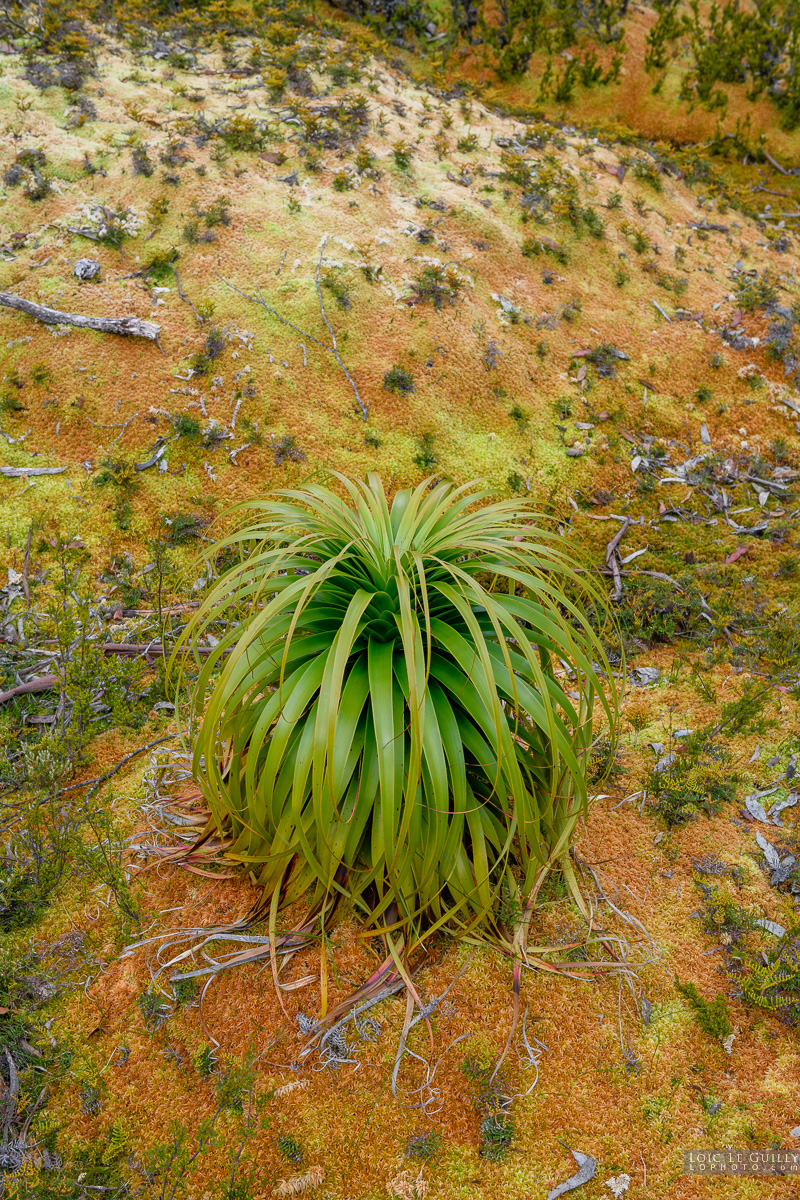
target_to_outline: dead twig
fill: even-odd
[[[792,193],[789,193],[767,188],[762,185],[758,185],[751,189],[755,192],[760,192],[784,198],[793,198]]]
[[[48,675],[42,677],[36,678],[6,691],[0,693],[0,705],[19,696],[41,692],[49,690],[56,686],[59,677],[55,675]]]
[[[612,600],[618,602],[622,597],[624,590],[620,573],[619,557],[617,553],[617,547],[625,535],[631,524],[630,518],[626,518],[620,529],[607,545],[605,559],[607,566],[610,570],[614,579],[614,589],[611,595]]]
[[[26,543],[24,554],[23,568],[21,581],[26,600],[27,611],[30,611],[30,593],[28,575],[29,577],[30,553],[33,529],[33,523],[31,523],[28,533]]]
[[[647,576],[672,585],[683,595],[683,590],[674,578],[662,572],[645,570],[641,569],[637,570],[618,570],[619,576]],[[613,576],[614,572],[608,568],[592,568],[590,573],[596,573]],[[576,567],[574,569],[576,573],[585,573],[585,569]]]
[[[8,292],[0,292],[0,305],[21,311],[48,325],[67,325],[126,336],[138,336],[157,343],[161,328],[159,325],[133,317],[108,318],[92,317],[67,313],[37,304]]]
[[[71,791],[82,789],[87,787],[91,789],[89,795],[93,794],[102,784],[112,777],[125,765],[134,758],[161,744],[175,738],[178,734],[168,734],[131,752],[125,756],[113,767],[102,775],[79,783],[73,784],[59,790],[55,795],[59,796]]]
[[[348,380],[354,392],[358,406],[365,422],[368,418],[368,409],[363,403],[355,383],[340,357],[334,338],[334,344],[330,345],[305,332],[297,326],[283,317],[271,306],[267,303],[258,287],[256,287],[257,298],[249,295],[234,285],[230,283],[217,273],[217,277],[230,288],[248,301],[262,306],[283,324],[292,329],[303,338],[312,342],[328,352],[333,354]],[[325,317],[329,330],[330,327]]]
[[[176,268],[172,264],[172,269],[175,276],[178,292],[180,299],[191,307],[198,322],[202,326],[204,322],[193,302],[185,295],[182,289],[181,282]]]
[[[56,468],[18,467],[0,466],[0,474],[10,478],[21,478],[25,476],[37,476],[58,475],[67,472],[67,466]]]
[[[115,654],[124,655],[132,655],[145,654],[158,656],[164,654],[164,649],[160,644],[150,643],[104,643],[103,648],[103,654],[107,656]],[[197,647],[197,654],[206,655],[212,653],[213,647]]]
[[[357,388],[338,352],[336,337],[335,333],[327,317],[319,278],[327,239],[327,234],[322,241],[319,260],[316,273],[315,280],[320,302],[322,317],[330,333],[332,342],[332,350],[340,366],[344,372],[354,391],[364,422],[368,420],[368,409],[363,405]]]
[[[795,170],[787,169],[780,164],[765,150],[763,155],[778,172],[785,176],[793,176],[796,172]]]
[[[102,648],[104,656],[118,655],[127,656],[147,655],[153,657],[164,656],[165,652],[162,645],[155,643],[105,643]],[[0,693],[0,705],[23,695],[41,692],[53,689],[57,685],[60,676],[50,674],[45,676],[39,677]],[[212,648],[206,647],[198,647],[197,652],[201,655],[206,655],[212,653]]]

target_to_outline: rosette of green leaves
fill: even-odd
[[[595,609],[603,606],[592,585],[582,582],[556,533],[544,531],[528,504],[517,499],[489,502],[488,492],[429,481],[388,499],[378,476],[359,483],[338,475],[339,493],[317,484],[244,504],[244,525],[212,549],[237,550],[240,561],[218,580],[184,635],[196,651],[207,632],[228,629],[204,660],[195,653],[199,676],[193,699],[197,725],[193,767],[229,856],[247,867],[276,905],[304,899],[316,907],[345,896],[375,926],[419,931],[444,926],[463,932],[491,928],[503,889],[524,900],[548,868],[566,862],[575,827],[587,804],[586,768],[595,702],[603,706],[612,725],[615,694],[603,647],[575,597],[589,591]]]

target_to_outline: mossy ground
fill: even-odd
[[[203,1079],[194,1061],[212,1043],[221,1065],[258,1057],[254,1089],[263,1097],[238,1170],[259,1198],[296,1168],[280,1157],[280,1134],[293,1136],[325,1174],[320,1195],[377,1199],[405,1164],[406,1140],[419,1131],[440,1130],[442,1150],[424,1165],[431,1197],[536,1197],[573,1172],[561,1142],[598,1157],[597,1175],[579,1194],[589,1199],[608,1194],[604,1180],[627,1173],[633,1194],[673,1198],[787,1196],[786,1183],[683,1175],[683,1150],[696,1144],[794,1145],[788,1131],[797,1124],[797,1032],[768,1010],[746,1006],[721,968],[720,948],[691,915],[699,908],[694,860],[713,853],[742,872],[737,901],[792,929],[794,896],[768,887],[752,827],[738,815],[752,782],[763,782],[771,753],[786,761],[797,748],[796,509],[790,496],[765,535],[745,537],[719,517],[700,488],[631,471],[631,455],[647,438],[676,444],[672,462],[707,451],[763,474],[798,466],[797,393],[764,350],[770,315],[741,311],[731,275],[737,262],[769,272],[782,305],[797,304],[795,233],[786,249],[754,214],[756,184],[799,194],[791,179],[764,166],[712,161],[709,186],[658,173],[659,190],[620,167],[647,152],[633,149],[619,125],[675,143],[701,142],[714,122],[694,112],[689,125],[667,85],[657,98],[637,69],[636,43],[652,14],[633,14],[629,72],[619,90],[593,90],[566,111],[565,121],[539,123],[527,158],[551,170],[544,224],[524,218],[523,188],[504,179],[502,139],[526,141],[525,126],[487,102],[526,105],[534,99],[532,78],[482,98],[467,108],[373,56],[374,39],[330,27],[301,34],[317,100],[246,87],[239,68],[252,48],[231,41],[224,54],[211,45],[194,69],[164,63],[98,32],[97,69],[83,89],[98,114],[75,127],[64,90],[30,85],[17,55],[5,54],[0,99],[4,170],[22,148],[41,147],[52,194],[33,202],[20,186],[5,185],[0,210],[0,288],[68,312],[145,317],[161,324],[160,346],[76,329],[61,337],[29,317],[4,309],[0,321],[7,403],[0,415],[8,466],[67,466],[65,474],[0,480],[0,529],[6,566],[21,572],[29,529],[73,531],[89,549],[96,594],[108,591],[109,641],[133,636],[124,608],[152,608],[152,540],[167,537],[177,516],[211,520],[237,501],[336,470],[357,474],[376,469],[395,487],[424,474],[413,462],[427,434],[435,472],[461,480],[482,477],[500,492],[530,490],[590,568],[605,565],[605,546],[619,526],[612,513],[633,521],[621,553],[646,550],[632,562],[620,611],[635,663],[660,668],[660,683],[629,690],[621,716],[621,774],[600,785],[575,853],[597,872],[606,894],[645,926],[657,950],[600,904],[596,919],[634,942],[633,960],[653,1009],[648,1027],[615,977],[600,983],[529,973],[522,982],[529,1027],[544,1046],[537,1089],[515,1105],[512,1151],[501,1164],[478,1156],[480,1124],[461,1065],[474,1046],[495,1057],[504,1047],[512,1012],[511,967],[487,950],[478,951],[433,1020],[434,1059],[443,1054],[429,1120],[412,1091],[421,1081],[407,1062],[396,1098],[389,1084],[406,1002],[395,997],[377,1009],[383,1032],[359,1049],[360,1067],[297,1073],[295,1013],[319,1010],[318,952],[300,955],[291,978],[314,977],[299,989],[282,993],[284,1017],[265,962],[224,973],[210,987],[200,1012],[194,1003],[149,1032],[137,1000],[149,984],[152,951],[120,960],[119,951],[136,933],[78,887],[60,894],[33,932],[5,935],[7,960],[53,945],[57,969],[77,985],[77,968],[65,957],[72,933],[88,948],[81,984],[67,989],[42,1011],[70,1057],[56,1075],[40,1128],[56,1130],[64,1158],[110,1147],[105,1177],[160,1194],[161,1179],[147,1183],[147,1156],[184,1120],[191,1138],[217,1105],[216,1078]],[[749,681],[767,681],[764,719],[773,724],[727,739],[738,801],[668,830],[640,796],[655,761],[648,743],[716,720]],[[245,913],[256,897],[245,880],[216,881],[166,865],[135,877],[146,931],[213,924]],[[247,1115],[225,1112],[216,1127],[221,1135],[186,1176],[186,1196],[204,1200],[224,1193]],[[346,918],[332,934],[330,1002],[346,997],[378,964]],[[170,715],[155,709],[137,732],[109,731],[96,738],[85,774],[94,776],[172,728]],[[736,1039],[731,1053],[704,1033],[674,989],[675,975],[709,998],[727,991]],[[133,212],[142,219],[120,251],[69,232],[87,224],[86,205]],[[332,117],[328,148],[299,133],[311,110],[362,97],[370,108],[357,138]],[[199,137],[201,114],[208,125],[241,113],[268,126],[264,150],[220,152],[224,139]],[[134,473],[124,520],[113,490],[92,484],[104,461],[145,463],[162,437],[166,465]],[[426,998],[440,994],[467,959],[467,950],[436,941],[416,979]],[[430,264],[454,264],[462,284],[454,304],[414,304],[414,277]],[[578,916],[554,888],[535,919],[537,943],[583,936]],[[145,836],[138,807],[146,793],[142,762],[113,781],[117,817],[128,831]],[[368,421],[327,343],[315,274],[330,272],[347,287],[347,308],[322,289],[342,360],[355,381]],[[129,554],[141,599],[125,605],[100,579],[113,560]],[[139,271],[175,246],[182,291],[206,317],[201,325],[167,273],[157,293]],[[230,221],[209,229],[215,241],[187,241],[183,228],[225,196]],[[195,540],[170,550],[183,573],[174,600],[193,593]],[[627,354],[604,378],[577,353],[607,344]],[[781,157],[793,148],[763,102],[749,109],[755,130],[769,129]],[[567,262],[524,256],[524,238],[547,236],[568,250]],[[190,356],[202,354],[213,327],[225,346],[205,374],[187,378]],[[596,212],[605,224],[598,240],[563,210],[565,196]],[[782,502],[741,484],[736,506],[774,513]],[[77,257],[93,257],[102,265],[98,282],[79,284],[71,272]],[[675,597],[701,594],[712,616],[674,615]],[[386,391],[383,378],[394,365],[411,372],[414,390]],[[49,587],[35,550],[30,566],[35,608]],[[736,351],[718,335],[726,325],[762,340]],[[150,177],[133,173],[131,147],[141,144],[155,167]],[[532,1079],[513,1050],[506,1068],[515,1091]],[[309,336],[304,338],[228,285],[265,301]],[[361,78],[336,87],[330,69],[348,60]],[[657,283],[659,269],[687,280],[679,298]],[[200,420],[200,436],[176,436],[180,414]],[[395,165],[395,143],[412,143],[407,170]],[[655,597],[650,570],[678,579]],[[358,172],[356,148],[370,147],[375,167]],[[411,1048],[428,1053],[428,1032],[418,1026]],[[750,953],[770,950],[772,934],[759,932]],[[82,1100],[82,1088],[99,1088],[100,1110]],[[276,454],[287,436],[304,457]],[[474,132],[478,146],[458,153],[456,142]],[[46,698],[28,701],[30,713],[46,712]],[[709,1116],[701,1094],[723,1103]],[[344,168],[353,187],[331,186]]]

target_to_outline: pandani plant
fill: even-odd
[[[207,834],[249,872],[262,891],[273,935],[280,910],[301,900],[323,921],[344,900],[360,915],[367,935],[381,934],[400,973],[411,950],[436,930],[511,942],[508,912],[527,913],[547,872],[558,868],[579,904],[583,905],[569,853],[578,821],[587,809],[587,771],[596,702],[614,729],[615,687],[603,645],[574,596],[582,594],[601,612],[599,592],[577,571],[559,536],[520,498],[489,502],[490,492],[428,480],[389,499],[377,475],[359,483],[338,474],[339,492],[314,484],[246,502],[241,526],[212,548],[236,552],[239,561],[219,578],[184,633],[183,647],[193,649],[196,669],[193,770],[211,814]]]

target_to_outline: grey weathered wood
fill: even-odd
[[[5,292],[0,292],[0,305],[24,312],[49,325],[67,325],[126,336],[139,336],[156,342],[161,330],[159,325],[133,317],[107,318],[87,316],[67,313],[34,303],[21,297]]]
[[[40,467],[22,467],[0,466],[0,475],[12,478],[21,478],[27,476],[37,476],[58,475],[67,471],[67,467],[48,468]]]

